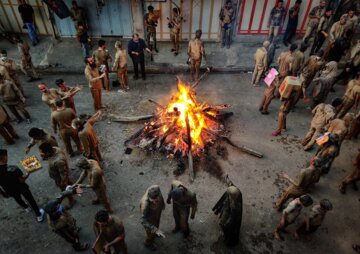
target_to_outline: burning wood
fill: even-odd
[[[217,140],[223,140],[242,151],[257,157],[262,157],[262,154],[245,147],[236,145],[225,136],[224,120],[225,120],[234,113],[230,112],[220,112],[230,107],[228,104],[211,106],[204,103],[200,103],[196,101],[196,95],[194,89],[198,84],[198,82],[191,86],[186,85],[179,79],[177,88],[179,89],[176,94],[172,96],[168,105],[164,106],[154,101],[148,100],[157,106],[155,114],[138,117],[133,117],[134,120],[144,119],[151,117],[144,127],[139,130],[127,140],[124,142],[127,147],[136,146],[151,151],[160,151],[172,157],[183,158],[187,157],[191,180],[194,180],[194,171],[193,158],[198,158],[203,157],[209,147]],[[120,120],[127,120],[131,118],[120,118]]]

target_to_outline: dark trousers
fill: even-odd
[[[26,187],[16,190],[19,192],[15,193],[13,193],[9,196],[13,197],[18,204],[25,209],[29,207],[28,204],[25,203],[21,196],[22,196],[26,199],[33,210],[35,212],[36,216],[40,216],[41,214],[39,210],[39,208],[31,192],[28,187]]]
[[[9,109],[14,115],[17,119],[17,120],[21,121],[23,119],[19,113],[19,111],[24,115],[26,119],[30,119],[30,115],[26,109],[25,109],[24,105],[20,105],[20,103],[17,105],[7,105],[7,106]]]
[[[3,124],[0,125],[0,135],[5,139],[8,144],[10,144],[14,143],[14,137],[15,139],[19,138],[15,130],[10,123],[9,123],[7,119]]]
[[[286,28],[283,38],[283,42],[286,43],[284,42],[289,43],[291,43],[291,41],[293,37],[296,34],[297,22],[298,21],[294,22],[289,21]]]
[[[138,78],[138,74],[139,70],[138,71],[138,66],[140,63],[141,73],[142,77],[145,78],[145,67],[144,54],[142,53],[138,56],[132,56],[132,60],[134,68],[134,74],[135,78]]]
[[[318,33],[314,40],[314,42],[310,52],[310,55],[316,54],[319,51],[323,44],[326,39],[326,38],[322,33]]]

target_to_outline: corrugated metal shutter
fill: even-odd
[[[132,26],[133,24],[131,10],[130,0],[105,0],[105,6],[98,10],[96,7],[96,0],[78,0],[77,2],[79,6],[81,6],[86,9],[88,17],[89,27],[90,27],[89,32],[90,35],[95,37],[108,36],[116,36],[131,37],[132,33]],[[76,35],[74,24],[70,17],[62,20],[57,17],[55,17],[57,27],[61,36],[64,37],[71,37]],[[65,0],[65,2],[70,10],[72,0]]]

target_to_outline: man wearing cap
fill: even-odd
[[[196,194],[192,192],[179,181],[175,180],[171,183],[171,187],[167,199],[167,203],[170,204],[172,199],[173,203],[173,214],[175,221],[175,227],[173,233],[180,231],[182,231],[184,237],[188,237],[190,232],[188,222],[189,217],[190,213],[190,207],[191,209],[191,214],[190,218],[193,219],[195,218],[195,214],[197,210],[197,203]]]
[[[303,207],[307,207],[311,205],[312,205],[313,201],[311,197],[308,195],[303,195],[291,201],[283,211],[282,214],[280,221],[276,228],[274,232],[273,232],[275,239],[279,240],[283,240],[282,235],[281,237],[280,232],[286,232],[286,228],[290,225],[295,223],[295,221],[300,214]]]
[[[221,27],[221,36],[222,40],[221,45],[222,48],[226,46],[228,48],[230,48],[231,37],[232,29],[231,30],[233,19],[234,21],[234,11],[233,7],[232,2],[231,0],[227,0],[224,7],[221,10],[219,16]]]
[[[87,120],[85,119],[81,119],[77,118],[72,121],[72,128],[76,129],[78,132],[79,137],[84,151],[83,154],[86,158],[90,159],[94,159],[100,163],[102,161],[102,157],[99,148],[99,144],[97,136],[93,126],[97,121],[101,115],[101,111],[99,111],[96,113],[91,117]]]
[[[51,113],[51,117],[52,127],[55,134],[58,130],[61,138],[64,142],[67,153],[72,157],[76,155],[73,151],[71,143],[71,138],[75,143],[79,154],[81,154],[83,150],[80,141],[78,134],[78,131],[72,128],[72,122],[76,117],[75,112],[70,108],[65,108],[64,103],[61,99],[56,101],[56,105],[57,109]]]
[[[60,196],[53,201],[49,201],[45,207],[45,210],[47,214],[48,222],[49,226],[52,230],[54,232],[71,244],[75,251],[84,251],[89,248],[89,244],[81,243],[79,237],[79,232],[80,228],[76,224],[76,220],[72,216],[61,204],[62,200],[67,197],[68,198],[72,197],[73,194],[79,194],[83,191],[79,188],[70,188],[68,187],[66,191],[62,192]]]
[[[34,127],[29,130],[28,134],[31,139],[27,147],[26,148],[25,153],[28,154],[30,150],[35,144],[39,147],[40,145],[44,143],[48,143],[52,146],[54,147],[54,146],[58,147],[58,144],[54,136],[50,135],[47,131],[41,128],[36,128]]]
[[[255,66],[252,77],[252,81],[251,82],[253,86],[258,86],[259,84],[260,79],[266,69],[268,65],[268,54],[267,50],[270,44],[270,42],[268,41],[264,41],[263,44],[263,46],[257,49],[255,55],[254,53]]]
[[[48,84],[42,83],[38,85],[39,90],[42,92],[42,101],[50,108],[52,112],[55,111],[56,111],[56,106],[55,104],[56,100],[61,99],[61,94],[56,89],[52,88],[49,89],[47,85]]]
[[[112,213],[113,211],[107,196],[105,179],[104,176],[103,171],[97,161],[91,159],[81,158],[76,161],[76,166],[83,170],[79,178],[75,183],[75,185],[79,185],[82,188],[92,188],[95,193],[97,197],[96,199],[92,201],[93,205],[101,203],[109,213]],[[89,181],[88,185],[81,184],[84,180],[87,175]]]
[[[173,44],[173,49],[172,47],[171,52],[174,52],[174,55],[177,56],[179,51],[180,43],[180,34],[181,26],[183,18],[180,13],[180,9],[176,7],[174,8],[173,9],[173,16],[170,22],[169,21],[170,34],[171,40]]]
[[[64,191],[67,186],[72,184],[72,182],[69,175],[70,173],[69,165],[65,153],[58,147],[54,147],[48,143],[44,143],[39,146],[40,155],[43,160],[48,160],[48,171],[49,175],[54,181],[57,187],[59,187],[61,191]],[[72,207],[74,205],[75,201],[72,196],[68,196],[69,203],[69,207]]]
[[[101,92],[102,90],[102,78],[104,78],[106,74],[104,73],[100,74],[95,62],[93,58],[92,57],[85,59],[85,62],[86,66],[84,71],[86,79],[88,80],[89,87],[92,95],[93,100],[94,110],[97,111],[103,108],[104,108],[101,102],[102,96]]]
[[[0,57],[0,74],[4,76],[5,78],[6,79],[12,81],[17,87],[21,92],[24,96],[24,91],[22,86],[20,82],[16,76],[16,64],[15,60],[7,57],[7,51],[5,50],[1,50]]]
[[[146,247],[152,250],[158,249],[154,242],[157,236],[165,237],[164,233],[159,229],[160,219],[162,212],[165,208],[165,203],[162,194],[158,185],[153,185],[148,188],[143,196],[140,201],[140,210],[142,215],[141,219],[141,223],[145,230],[146,234],[146,238],[144,243]]]
[[[16,118],[18,123],[22,122],[23,120],[22,116],[20,115],[20,111],[22,114],[26,119],[28,124],[32,123],[31,122],[31,118],[29,112],[26,110],[25,105],[25,98],[23,94],[13,82],[14,81],[4,79],[4,78],[5,77],[0,74],[0,98],[1,96],[3,102],[9,109]]]
[[[189,41],[187,53],[190,58],[191,64],[190,68],[191,76],[192,81],[198,80],[202,58],[206,59],[204,44],[200,39],[202,34],[202,30],[198,29],[195,33],[195,38]]]
[[[334,106],[329,104],[322,103],[318,105],[312,110],[313,119],[312,117],[312,119],[309,130],[303,139],[302,144],[304,147],[304,151],[307,151],[311,149],[319,135],[324,132],[324,127],[334,118],[335,114],[335,108]]]
[[[326,0],[321,0],[319,6],[315,6],[310,12],[309,14],[309,18],[303,40],[306,44],[310,38],[315,30],[318,26],[319,22],[321,18],[324,14],[326,9]]]
[[[104,253],[108,253],[121,254],[119,253],[128,254],[127,247],[125,241],[125,231],[124,226],[122,221],[119,217],[115,216],[110,216],[108,212],[103,210],[98,211],[95,216],[94,228],[96,237],[96,241],[93,245],[93,249],[95,253],[100,253],[104,250]]]
[[[65,107],[70,108],[76,113],[76,110],[74,100],[74,95],[81,89],[76,89],[76,87],[71,87],[67,86],[66,82],[62,79],[57,79],[55,82],[58,87],[59,87],[58,92],[58,93],[62,95],[62,97],[67,97],[64,99]]]
[[[43,221],[44,217],[44,210],[39,208],[28,186],[25,182],[28,177],[29,177],[29,173],[23,174],[17,166],[7,165],[8,161],[8,153],[6,149],[0,149],[0,194],[5,198],[13,197],[20,206],[24,208],[26,212],[34,211],[37,217],[37,221],[39,222]],[[22,199],[22,195],[27,202],[27,203]]]
[[[221,209],[215,211],[213,210],[216,214],[220,213],[220,219],[219,223],[223,233],[224,241],[228,246],[235,246],[239,241],[239,237],[242,219],[242,208],[243,204],[242,199],[242,193],[236,186],[232,185],[227,188],[227,189],[222,198],[223,200],[221,207]]]
[[[146,30],[146,39],[148,47],[150,44],[150,38],[154,39],[153,40],[153,47],[156,53],[157,52],[158,53],[156,37],[157,17],[154,12],[154,7],[150,5],[146,8],[148,9],[148,13],[145,14],[144,19]]]
[[[327,212],[332,210],[333,207],[331,202],[327,199],[320,200],[320,204],[313,205],[310,212],[309,216],[306,217],[302,224],[298,227],[294,233],[294,238],[299,239],[299,234],[310,234],[316,231],[318,228],[323,222],[325,218]]]
[[[296,181],[289,177],[286,173],[282,173],[281,176],[282,177],[290,182],[291,184],[276,202],[275,208],[279,211],[282,210],[282,206],[287,200],[291,198],[295,199],[307,193],[312,185],[318,182],[320,178],[321,172],[322,171],[318,168],[322,165],[323,161],[321,158],[315,157],[310,160],[310,164],[308,168],[302,169],[300,171],[299,179],[300,180]]]

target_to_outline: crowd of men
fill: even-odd
[[[309,151],[317,144],[318,148],[308,167],[300,170],[298,180],[293,180],[286,172],[280,175],[290,183],[275,205],[276,209],[282,212],[281,219],[274,232],[275,238],[281,240],[286,228],[295,222],[304,207],[311,206],[314,202],[309,192],[331,168],[333,162],[338,155],[344,139],[357,138],[360,130],[360,112],[349,113],[353,108],[357,110],[360,99],[360,43],[352,40],[359,23],[354,8],[349,9],[336,23],[331,24],[333,11],[324,0],[311,10],[305,34],[300,47],[292,42],[296,29],[302,0],[297,0],[289,10],[289,19],[282,42],[290,49],[281,53],[277,61],[278,69],[271,66],[279,36],[279,29],[283,24],[286,15],[282,0],[270,12],[269,27],[269,38],[255,53],[255,67],[252,79],[253,86],[259,86],[263,77],[273,71],[275,77],[265,89],[259,111],[266,116],[273,98],[282,100],[278,115],[278,125],[272,136],[278,136],[287,131],[286,117],[301,99],[311,107],[313,118],[308,132],[301,142],[305,151]],[[63,79],[57,79],[55,83],[58,89],[50,88],[44,82],[37,85],[42,95],[42,101],[49,109],[52,133],[58,133],[66,150],[59,148],[59,143],[49,130],[35,127],[29,129],[29,143],[25,150],[26,155],[33,146],[37,145],[42,159],[48,161],[48,175],[59,189],[60,195],[47,203],[43,208],[39,208],[26,182],[29,173],[24,174],[18,167],[7,165],[8,154],[6,149],[0,149],[0,193],[5,197],[11,197],[28,212],[33,210],[39,223],[43,221],[46,212],[50,227],[78,251],[87,250],[90,244],[80,242],[79,229],[70,211],[75,202],[74,195],[81,194],[83,188],[91,188],[96,196],[92,204],[100,204],[105,208],[96,213],[94,222],[95,234],[93,249],[96,253],[127,253],[123,222],[115,215],[107,192],[107,187],[102,166],[103,157],[99,148],[99,141],[93,126],[101,117],[101,110],[107,107],[102,104],[102,90],[110,90],[109,70],[116,72],[121,92],[126,92],[129,88],[127,72],[127,55],[130,55],[134,68],[134,80],[139,78],[139,64],[142,79],[146,80],[144,51],[159,53],[156,38],[156,30],[158,15],[152,6],[148,6],[148,12],[144,18],[146,30],[146,42],[135,33],[125,49],[120,40],[115,43],[116,54],[113,59],[110,55],[105,40],[99,40],[97,49],[90,54],[88,27],[85,10],[73,1],[72,16],[77,32],[77,37],[82,46],[86,66],[84,72],[92,96],[95,113],[91,116],[77,114],[74,97],[82,90],[81,86],[69,87]],[[0,133],[8,145],[14,144],[19,137],[11,122],[8,108],[19,124],[25,119],[29,125],[32,119],[26,108],[26,95],[17,76],[15,60],[7,56],[6,50],[2,50],[0,57],[0,95],[3,102],[0,106]],[[214,213],[220,215],[219,223],[225,243],[231,246],[238,244],[242,214],[242,195],[239,189],[230,182],[226,191],[213,209]],[[151,185],[140,199],[141,223],[146,233],[145,246],[152,250],[156,250],[155,238],[165,236],[159,227],[162,213],[166,206],[159,185]],[[175,224],[173,233],[181,232],[185,238],[190,234],[188,218],[194,219],[197,209],[197,195],[181,182],[173,180],[165,202],[172,205]],[[327,212],[333,209],[331,201],[325,198],[312,206],[310,214],[293,232],[295,238],[315,232],[322,223]],[[189,41],[187,52],[190,59],[190,72],[192,81],[199,79],[201,60],[206,58],[204,44],[201,40],[201,30],[197,30],[195,38]],[[230,47],[232,23],[234,19],[234,11],[231,0],[226,2],[220,13],[222,47]],[[41,79],[32,63],[28,44],[18,37],[17,44],[21,59],[21,71],[29,77],[29,82]],[[178,55],[182,17],[180,8],[174,8],[169,24],[174,56]],[[360,180],[360,151],[353,163],[357,169],[339,182],[339,191],[344,194],[349,184],[356,188],[356,182]],[[32,28],[33,15],[24,0],[19,10],[27,27],[33,47],[39,42]],[[297,77],[301,84],[301,89],[292,91],[288,96],[282,96],[279,90],[282,84],[289,77]],[[348,84],[344,94],[327,105],[326,98],[338,83]],[[82,172],[78,179],[72,179],[68,157],[77,157],[76,165]],[[345,67],[340,71],[340,60],[346,60]],[[62,204],[64,198],[68,201],[66,206]],[[359,247],[354,244],[354,250],[359,251]],[[77,148],[74,152],[72,141]],[[311,55],[306,57],[307,50]],[[87,177],[88,183],[83,183]]]

